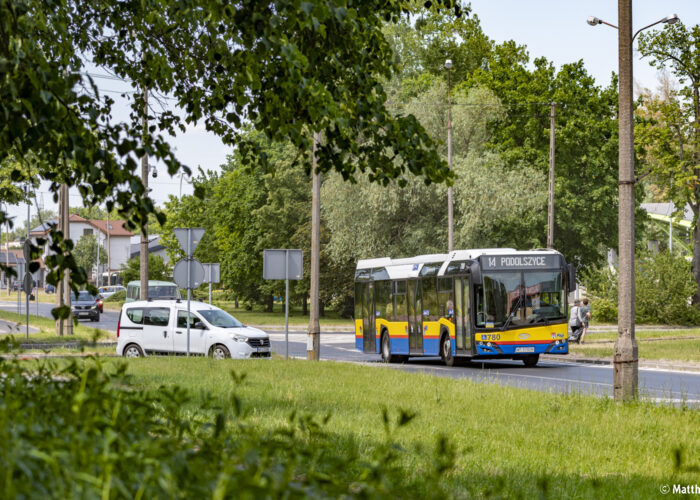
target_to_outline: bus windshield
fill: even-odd
[[[488,273],[483,276],[483,284],[477,295],[477,321],[476,326],[489,328],[513,326],[520,326],[528,324],[545,323],[551,320],[566,319],[566,294],[564,290],[561,271],[512,271]]]

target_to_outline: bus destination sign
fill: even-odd
[[[558,255],[552,254],[544,255],[540,254],[538,255],[501,255],[491,256],[487,255],[481,256],[481,264],[483,270],[516,270],[539,269],[556,269],[560,267],[560,260]]]

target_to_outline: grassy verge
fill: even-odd
[[[695,362],[700,362],[700,340],[675,340],[647,341],[645,342],[643,338],[638,340],[638,353],[639,359],[656,360],[669,360]],[[574,355],[579,355],[589,357],[612,358],[614,343],[586,343],[582,345],[574,344],[570,344],[570,353]]]
[[[455,497],[580,498],[658,498],[660,485],[697,482],[698,459],[700,415],[698,411],[639,402],[621,405],[608,400],[575,394],[561,395],[407,373],[382,368],[336,363],[311,363],[296,361],[237,361],[215,362],[208,359],[154,358],[128,361],[133,384],[144,390],[180,385],[194,396],[183,410],[194,420],[211,420],[215,412],[201,409],[203,404],[219,408],[230,407],[235,392],[248,422],[260,429],[275,429],[303,416],[330,417],[324,431],[341,457],[358,453],[370,461],[377,446],[388,436],[382,413],[387,407],[390,423],[403,414],[411,423],[394,429],[392,436],[407,481],[421,481],[421,472],[435,467],[433,450],[442,447],[447,455],[453,454],[454,464],[446,478],[447,488]],[[236,384],[229,373],[232,369],[247,375],[243,385]],[[348,470],[348,482],[356,480]]]
[[[117,336],[109,332],[92,327],[79,323],[73,327],[74,334],[70,336],[67,335],[61,336],[56,335],[56,330],[55,321],[52,319],[29,314],[29,325],[40,330],[40,333],[30,333],[29,341],[22,334],[22,326],[26,324],[26,316],[11,312],[0,310],[0,318],[20,326],[19,331],[16,335],[16,340],[25,343],[55,343],[75,341],[80,341],[89,342],[102,340],[105,341],[115,341]]]

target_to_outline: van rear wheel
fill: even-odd
[[[125,347],[123,353],[123,357],[132,358],[136,358],[144,356],[143,352],[139,346],[135,344],[130,344]]]
[[[217,344],[211,348],[210,352],[210,356],[214,359],[225,359],[231,357],[230,352],[225,346],[220,344]]]

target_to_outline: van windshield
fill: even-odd
[[[149,298],[156,299],[175,299],[179,298],[177,286],[170,286],[165,285],[161,286],[149,286]]]
[[[215,327],[228,328],[236,328],[243,327],[243,324],[238,320],[223,310],[218,310],[201,310],[197,311],[208,323]]]

